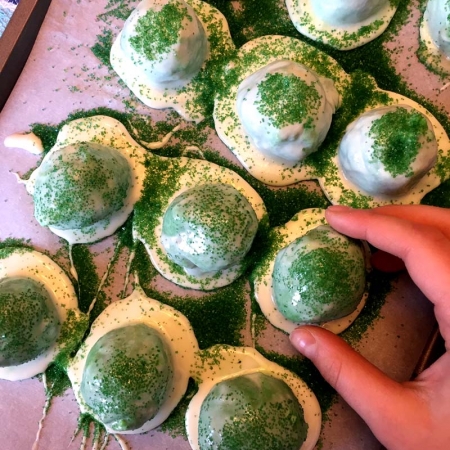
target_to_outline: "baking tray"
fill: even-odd
[[[1,111],[17,81],[27,60],[47,11],[50,4],[51,0],[21,0],[12,16],[10,21],[0,39],[0,111]]]
[[[47,116],[51,107],[56,109],[56,101],[64,97],[64,102],[59,102],[59,105],[65,105],[69,111],[82,107],[88,109],[94,106],[98,106],[99,101],[96,90],[91,93],[88,88],[83,94],[78,89],[78,79],[61,82],[61,85],[51,85],[46,92],[42,85],[45,75],[48,75],[47,83],[55,76],[48,68],[52,66],[46,61],[39,63],[40,58],[49,60],[54,51],[63,52],[64,50],[64,55],[70,55],[75,61],[85,62],[84,55],[85,47],[79,46],[77,42],[67,42],[62,40],[56,44],[53,40],[52,29],[50,25],[58,24],[63,25],[62,13],[67,10],[67,15],[63,16],[68,21],[71,19],[70,8],[77,9],[74,13],[75,17],[78,17],[80,22],[85,21],[87,28],[82,30],[83,40],[88,41],[87,35],[96,33],[91,29],[95,27],[94,23],[85,20],[85,16],[92,19],[92,14],[89,9],[94,8],[95,4],[84,0],[83,3],[84,8],[78,6],[78,2],[64,1],[53,1],[52,8],[54,7],[53,16],[54,21],[49,21],[47,27],[48,29],[45,38],[39,39],[32,57],[29,61],[28,74],[24,73],[5,110],[5,115],[3,119],[12,118],[8,121],[15,124],[9,128],[9,132],[19,131],[21,126],[29,124],[31,121],[24,121],[21,117],[32,117],[34,121],[39,116],[39,122],[58,123],[53,118],[50,121]],[[17,9],[5,33],[9,36],[8,41],[5,39],[0,40],[0,57],[1,65],[0,94],[7,90],[3,80],[3,75],[9,75],[12,80],[11,90],[19,76],[22,69],[23,64],[26,60],[31,49],[50,2],[50,0],[21,0],[21,5],[22,13]],[[413,377],[420,372],[431,362],[436,358],[435,354],[439,351],[439,342],[437,330],[435,328],[426,344],[423,352],[418,362]],[[3,68],[4,54],[7,55],[4,42],[15,43],[15,45],[10,45],[9,58],[11,62],[11,55],[15,53],[24,58],[21,66],[19,66],[16,59],[15,65],[11,63],[12,68],[8,74]],[[40,103],[29,95],[31,92],[39,98],[44,99],[53,95],[52,100],[56,100],[53,103],[49,100],[48,103]],[[24,167],[23,160],[28,157],[22,153],[17,152],[17,157],[20,162],[15,167],[21,170]],[[47,248],[48,243],[46,239],[51,239],[40,230],[41,234],[40,240],[42,248]],[[62,106],[61,110],[57,110],[57,116],[60,116],[60,120],[67,117],[67,113]],[[35,407],[40,410],[36,412],[36,417],[39,417],[41,413],[41,405],[37,401],[35,405],[27,405],[27,408]],[[28,386],[31,390],[38,388],[30,382],[24,382],[21,387],[26,390]],[[26,198],[20,198],[14,206],[23,208],[23,203]],[[70,415],[56,418],[62,422],[69,421]],[[113,94],[119,91],[119,86],[113,85],[110,89]],[[46,425],[47,430],[53,429],[52,425],[53,417]],[[35,26],[35,31],[34,35],[29,31],[24,28]],[[57,64],[62,58],[54,57],[52,63]],[[20,54],[21,45],[23,50],[28,44],[28,51]],[[12,38],[10,34],[10,29],[15,31],[15,38]],[[84,57],[76,59],[77,51]],[[13,68],[17,73],[16,77],[12,77],[12,72]],[[8,91],[3,102],[0,107],[5,103],[9,93]],[[7,167],[14,167],[10,159]],[[40,72],[36,69],[42,68],[44,65],[45,71]],[[428,336],[424,335],[421,342],[425,342]],[[37,14],[40,10],[42,16],[33,16],[33,14]],[[56,8],[58,4],[64,5],[64,8]],[[8,151],[8,158],[12,157],[13,153]],[[0,135],[8,130],[4,129],[0,130]],[[21,15],[26,18],[19,23]],[[113,102],[110,107],[118,109]],[[32,428],[35,432],[35,423],[33,421]],[[60,73],[67,75],[61,68]],[[70,53],[72,47],[77,49]],[[66,90],[70,87],[75,87],[69,91]],[[37,113],[37,107],[41,109]],[[15,450],[19,447],[11,447]],[[28,99],[29,97],[31,101],[24,101]],[[41,35],[44,31],[45,25],[44,26]],[[54,71],[58,70],[58,65]],[[27,395],[22,392],[22,396]],[[9,405],[14,405],[13,401]],[[14,203],[10,200],[9,204]],[[47,108],[41,108],[45,105]],[[58,422],[57,425],[63,425]],[[64,62],[67,66],[69,63]],[[27,160],[31,160],[30,156]],[[416,360],[414,359],[413,366]]]

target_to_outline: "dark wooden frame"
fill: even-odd
[[[0,112],[6,102],[16,82],[19,77],[31,51],[40,28],[49,7],[51,0],[21,0],[12,16],[10,21],[0,39]]]

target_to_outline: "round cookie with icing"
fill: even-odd
[[[340,105],[346,89],[350,81],[348,75],[331,57],[311,46],[296,39],[282,36],[265,36],[246,43],[238,52],[237,57],[228,64],[225,71],[225,89],[217,93],[214,110],[215,128],[220,138],[235,155],[251,175],[268,185],[283,186],[314,178],[313,171],[308,161],[308,155],[317,151],[329,130],[333,114]]]
[[[203,120],[211,106],[205,98],[205,94],[208,90],[218,68],[222,62],[234,49],[226,19],[218,10],[207,3],[197,0],[142,0],[130,15],[112,46],[110,59],[113,68],[124,82],[143,103],[155,109],[173,108],[186,120],[198,122]]]
[[[325,138],[331,124],[333,114],[339,105],[340,99],[333,82],[329,78],[321,77],[304,65],[286,60],[272,62],[251,75],[242,81],[238,88],[236,103],[239,117],[245,131],[253,145],[262,153],[268,155],[282,163],[294,165],[303,161],[308,155],[317,150]]]
[[[343,332],[356,318],[362,310],[368,296],[366,278],[368,249],[360,244],[336,232],[326,224],[324,211],[319,209],[307,209],[300,212],[284,225],[273,229],[267,253],[257,265],[252,275],[255,297],[264,315],[273,326],[290,334],[299,324],[317,324],[335,333]]]
[[[244,195],[231,185],[219,183],[198,185],[186,191],[173,199],[164,215],[162,228],[161,243],[171,260],[183,267],[186,272],[192,275],[222,270],[237,264],[243,259],[250,249],[258,229],[258,220],[252,206]]]
[[[131,185],[132,171],[127,159],[118,151],[113,148],[100,145],[94,142],[82,142],[65,146],[51,153],[49,157],[45,159],[39,168],[39,175],[35,177],[33,197],[35,204],[35,217],[41,226],[51,226],[56,229],[65,230],[89,227],[100,221],[108,218],[124,206]]]
[[[385,31],[397,9],[400,0],[336,0],[331,2],[326,0],[286,0],[286,5],[293,24],[300,33],[312,39],[329,45],[340,50],[350,50],[361,46],[373,40]]]
[[[355,311],[361,300],[366,285],[364,256],[361,246],[326,225],[321,225],[309,231],[303,236],[296,239],[277,253],[272,274],[272,290],[273,300],[278,310],[289,320],[299,323],[319,323],[337,319],[348,315]]]

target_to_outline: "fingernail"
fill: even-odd
[[[315,352],[316,346],[316,341],[313,335],[308,331],[304,329],[298,328],[292,332],[290,336],[290,340],[292,344],[300,353],[308,358],[312,357]]]
[[[329,207],[326,209],[327,213],[338,214],[348,213],[354,210],[353,209],[353,208],[343,205],[333,205]]]

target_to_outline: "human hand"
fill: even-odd
[[[302,326],[292,332],[290,338],[295,348],[314,363],[324,377],[365,421],[379,441],[389,450],[449,450],[450,444],[450,210],[418,205],[412,206],[389,206],[368,210],[357,210],[340,206],[331,206],[326,213],[326,217],[331,226],[343,234],[367,241],[376,247],[402,259],[412,279],[433,304],[441,334],[446,342],[446,353],[412,382],[399,383],[391,379],[355,351],[340,338],[320,327]]]

